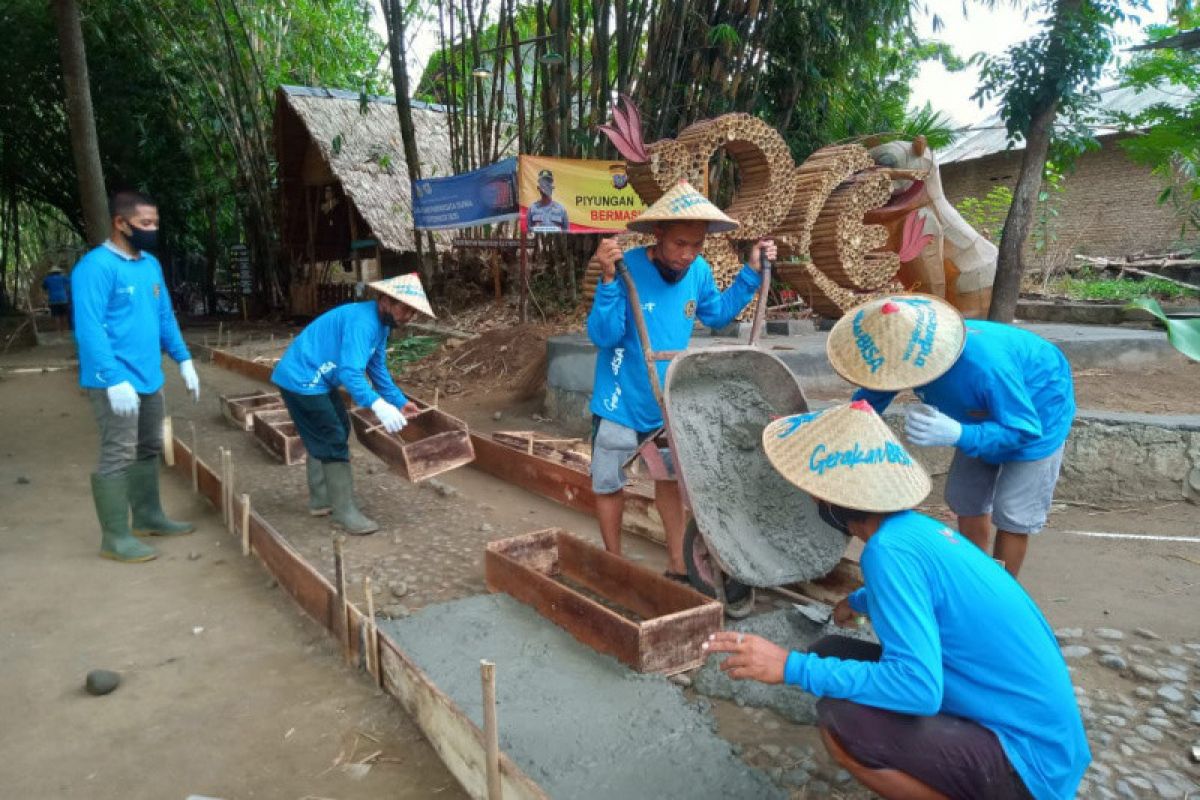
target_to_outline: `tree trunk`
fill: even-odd
[[[98,245],[106,239],[110,231],[111,221],[108,214],[106,192],[101,164],[87,68],[86,54],[78,6],[75,0],[53,0],[53,10],[55,16],[66,98],[66,105],[74,160],[78,177],[80,196],[88,242],[93,246]]]
[[[406,57],[404,8],[399,0],[387,0],[385,18],[387,25],[390,55],[397,108],[407,169],[410,181],[421,180],[420,158],[416,143],[414,122],[412,118]],[[432,276],[432,268],[425,262],[420,234],[414,230],[415,247],[423,278],[428,283]]]
[[[1026,145],[1011,205],[1002,230],[997,267],[988,315],[988,320],[1009,323],[1014,319],[1025,265],[1023,255],[1024,246],[1034,222],[1038,197],[1049,148],[1054,120],[1057,115],[1057,102],[1033,118],[1026,140]]]
[[[1051,35],[1035,103],[1029,118],[1029,129],[1023,132],[1026,145],[1012,202],[1002,230],[997,267],[988,315],[989,320],[1008,323],[1014,319],[1024,270],[1023,250],[1034,221],[1038,197],[1063,89],[1063,77],[1070,59],[1064,33],[1072,18],[1081,13],[1085,0],[1056,0]]]

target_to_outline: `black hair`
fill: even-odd
[[[853,509],[829,503],[826,504],[836,517],[846,522],[857,521],[862,521],[871,516],[873,512],[857,509]]]
[[[157,208],[157,203],[147,194],[133,190],[123,190],[114,193],[110,198],[109,209],[111,217],[121,216],[127,218],[133,215],[139,206],[148,206]]]

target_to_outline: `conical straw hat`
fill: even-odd
[[[369,288],[376,290],[399,301],[432,318],[435,316],[419,278],[414,272],[403,275],[397,276],[370,283]]]
[[[643,233],[653,233],[656,224],[671,222],[703,221],[708,223],[707,233],[722,233],[732,231],[738,227],[738,223],[723,212],[685,180],[681,180],[678,184],[660,198],[626,226],[630,230]]]
[[[930,478],[866,401],[859,401],[817,412],[795,415],[775,420],[763,430],[762,439],[766,456],[774,468],[787,480],[814,497],[842,507],[882,513],[910,509],[919,504],[931,491]]]
[[[834,325],[827,340],[827,356],[836,372],[852,384],[873,390],[896,391],[926,385],[942,375],[956,362],[962,351],[965,339],[965,325],[959,312],[943,299],[930,295],[906,294],[880,298],[853,308]]]

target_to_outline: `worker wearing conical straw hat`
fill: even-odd
[[[273,371],[272,382],[278,387],[308,454],[306,462],[309,493],[309,513],[315,516],[331,515],[332,520],[352,535],[371,534],[379,527],[355,505],[348,442],[351,425],[339,390],[345,388],[355,403],[373,411],[386,431],[397,434],[420,409],[395,385],[386,364],[386,347],[392,329],[410,321],[417,313],[431,317],[435,316],[417,274],[406,274],[367,284],[377,294],[375,299],[338,306],[319,316],[297,336]]]
[[[820,638],[804,652],[789,651],[763,638],[730,630],[712,635],[703,647],[707,652],[728,654],[720,666],[731,678],[797,686],[817,696],[818,725],[829,754],[867,788],[886,798],[1073,798],[1091,758],[1069,674],[1052,631],[1035,603],[1000,565],[945,524],[912,510],[931,490],[928,476],[865,400],[851,404],[775,420],[763,430],[762,441],[768,460],[785,479],[816,499],[823,519],[864,542],[861,558],[864,586],[833,607],[832,618],[839,626],[852,627],[869,617],[880,644],[837,635]]]
[[[997,530],[992,554],[1016,577],[1026,554],[1029,536],[1041,531],[1046,522],[1075,410],[1073,383],[1069,364],[1059,348],[1032,333],[1010,325],[963,319],[957,310],[938,297],[909,294],[876,299],[851,310],[831,329],[826,350],[833,367],[844,379],[862,388],[853,397],[868,400],[881,414],[900,390],[912,389],[921,402],[907,407],[906,432],[909,442],[921,446],[950,446],[956,448],[945,490],[945,500],[958,517],[959,531],[986,551],[993,522]]]
[[[709,263],[701,255],[707,234],[735,231],[737,224],[686,181],[681,181],[627,226],[630,230],[655,235],[655,244],[624,252],[613,238],[602,240],[594,256],[603,271],[586,327],[591,340],[599,348],[591,405],[593,422],[591,475],[597,499],[597,516],[605,547],[620,555],[625,476],[622,467],[663,425],[663,416],[652,390],[624,282],[616,279],[616,263],[623,258],[636,287],[652,348],[656,351],[686,350],[696,321],[717,329],[730,323],[752,299],[760,284],[760,255],[775,258],[775,245],[769,240],[756,242],[735,281],[723,292],[717,289]],[[656,480],[656,505],[663,519],[668,551],[667,576],[686,582],[683,549],[685,519],[679,492],[674,480]],[[660,378],[666,375],[667,361],[657,364]]]

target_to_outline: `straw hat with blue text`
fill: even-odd
[[[627,225],[628,229],[636,232],[653,234],[656,225],[673,222],[708,222],[708,234],[731,232],[739,226],[738,222],[729,217],[685,180],[682,180]]]
[[[883,513],[912,509],[930,493],[932,483],[926,472],[904,447],[867,401],[858,401],[820,411],[789,416],[775,420],[764,429],[762,436],[763,447],[770,463],[785,479],[815,498],[846,508]]]
[[[940,297],[921,294],[902,294],[879,298],[850,309],[833,327],[827,341],[827,356],[836,372],[849,382],[858,386],[878,391],[897,391],[926,385],[942,375],[953,366],[961,354],[965,339],[965,323],[958,310]]]
[[[419,278],[414,272],[369,283],[368,287],[397,300],[432,318],[435,316]]]

